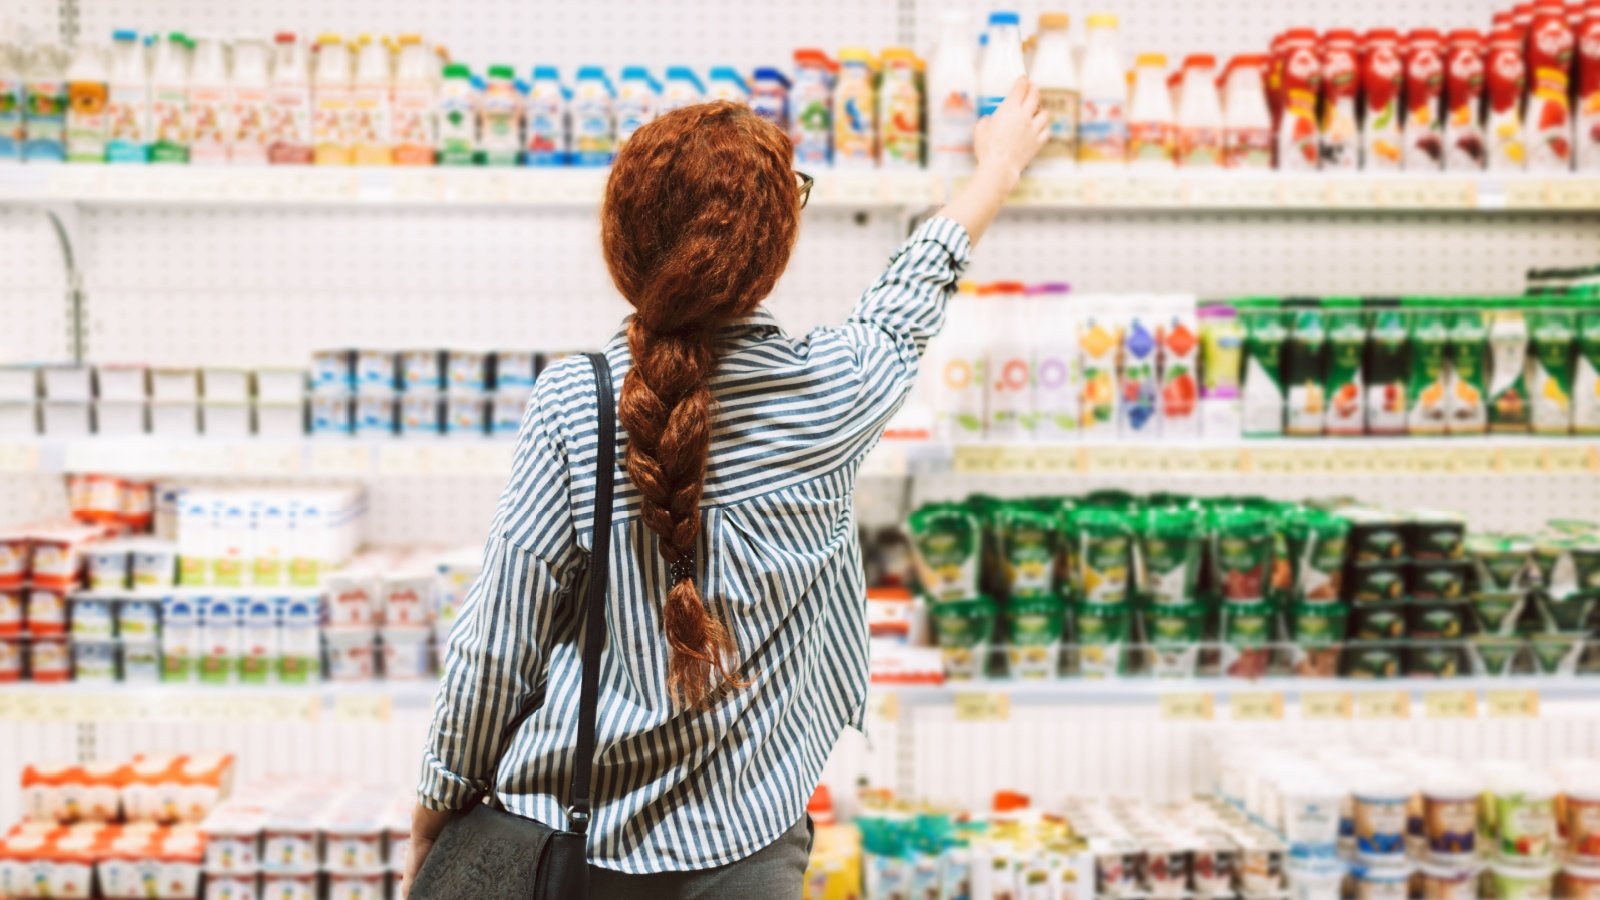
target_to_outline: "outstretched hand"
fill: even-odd
[[[965,227],[973,245],[978,242],[994,219],[1006,197],[1016,185],[1023,171],[1048,141],[1050,126],[1049,114],[1040,108],[1039,89],[1024,76],[1015,81],[1008,95],[992,114],[980,119],[974,132],[974,149],[977,162],[974,174],[961,191],[941,210],[940,215],[953,219]]]

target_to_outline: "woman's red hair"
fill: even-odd
[[[753,312],[785,269],[798,230],[799,206],[790,142],[782,130],[729,101],[676,109],[637,130],[619,153],[610,174],[601,216],[604,255],[615,285],[636,311],[627,329],[632,365],[623,381],[618,416],[628,435],[624,465],[642,496],[642,520],[658,537],[659,552],[668,563],[694,559],[714,411],[709,381],[716,368],[715,341],[720,325]],[[670,586],[663,605],[663,626],[670,648],[669,685],[674,697],[689,707],[701,706],[715,687],[742,684],[729,670],[735,648],[727,628],[707,609],[693,576]]]

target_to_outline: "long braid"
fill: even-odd
[[[602,236],[608,266],[618,288],[637,310],[627,329],[632,362],[619,397],[619,419],[628,434],[624,466],[641,495],[643,523],[658,536],[658,552],[669,564],[694,562],[712,429],[713,405],[710,382],[716,368],[715,338],[722,323],[748,312],[767,295],[786,264],[798,224],[796,186],[789,165],[790,145],[782,132],[739,106],[714,102],[674,111],[637,131],[617,159],[608,182]],[[674,580],[663,601],[662,622],[670,650],[667,681],[674,698],[688,706],[701,706],[717,685],[743,686],[728,664],[736,649],[726,626],[709,611],[693,574]]]

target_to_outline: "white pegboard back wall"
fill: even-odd
[[[42,210],[0,207],[0,364],[71,361],[72,347],[71,318],[67,294],[67,280],[61,249],[49,220]]]

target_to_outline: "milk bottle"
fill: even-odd
[[[16,47],[6,44],[0,44],[0,162],[21,160],[24,133],[23,128],[22,101],[23,64],[20,52]]]
[[[1230,169],[1268,169],[1272,168],[1274,140],[1270,110],[1266,100],[1262,73],[1265,62],[1263,56],[1237,56],[1232,62],[1226,81],[1227,100],[1224,111],[1223,144],[1223,165]]]
[[[67,99],[66,69],[67,63],[65,50],[51,45],[34,45],[25,55],[22,95],[23,104],[22,157],[25,161],[44,162],[63,162],[66,156],[65,135]]]
[[[928,122],[930,167],[939,171],[964,171],[974,166],[973,131],[975,126],[977,85],[976,64],[965,15],[959,11],[948,11],[941,15],[940,34],[928,75]]]
[[[909,48],[887,48],[882,55],[883,72],[879,97],[881,168],[893,170],[919,170],[922,166],[922,97],[917,60]]]
[[[312,131],[312,117],[309,64],[305,48],[292,32],[278,32],[274,39],[274,59],[271,72],[270,101],[266,126],[269,160],[275,164],[307,164],[313,162]]]
[[[183,33],[173,32],[158,44],[152,69],[151,120],[152,128],[150,158],[153,163],[189,163],[192,126],[188,100],[190,65],[189,41]]]
[[[444,68],[442,85],[439,94],[438,133],[438,161],[440,165],[472,165],[475,161],[478,146],[477,125],[477,95],[468,66],[453,62]]]
[[[349,129],[352,104],[352,75],[349,47],[337,34],[319,35],[313,87],[313,111],[312,128],[315,163],[319,165],[350,165],[353,161],[352,133]]]
[[[259,40],[247,39],[235,42],[233,52],[233,73],[229,112],[227,117],[229,157],[233,163],[257,165],[266,163],[268,158],[268,140],[266,128],[271,106],[271,88],[268,70],[268,48]]]
[[[663,95],[659,105],[659,114],[663,115],[674,110],[703,102],[705,98],[705,88],[692,69],[682,66],[674,66],[667,69]]]
[[[230,128],[229,123],[230,87],[223,44],[214,37],[196,36],[188,94],[188,105],[192,131],[190,161],[196,164],[225,164],[229,157],[228,137]]]
[[[522,98],[516,87],[513,68],[508,65],[494,65],[489,68],[489,78],[479,106],[480,152],[485,165],[504,166],[516,165],[519,160],[521,145]]]
[[[934,398],[936,439],[950,442],[970,442],[984,438],[985,402],[987,391],[988,324],[972,284],[963,284],[960,291],[950,301],[946,328],[930,345],[930,357],[926,363],[933,374],[932,391]]]
[[[1146,53],[1138,56],[1133,95],[1128,114],[1128,155],[1130,166],[1135,169],[1153,171],[1170,171],[1174,164],[1174,120],[1170,93],[1166,85],[1167,58],[1162,54]]]
[[[1215,79],[1215,57],[1209,54],[1196,54],[1186,58],[1177,113],[1177,164],[1188,169],[1204,169],[1220,167],[1223,160],[1223,115]]]
[[[566,162],[569,144],[566,93],[560,82],[558,70],[552,66],[541,66],[534,68],[531,85],[525,106],[525,134],[526,160],[529,165],[539,166],[560,165]]]
[[[777,68],[762,67],[755,70],[752,86],[751,108],[758,116],[771,122],[788,134],[790,124],[789,113],[789,94],[792,82]]]
[[[986,402],[987,416],[987,436],[994,440],[1011,441],[1031,439],[1034,425],[1033,382],[1033,334],[1029,326],[1024,284],[1016,282],[998,282],[980,289],[981,304],[992,328],[988,344]]]
[[[359,37],[355,75],[353,79],[346,132],[352,144],[354,162],[364,165],[391,165],[394,160],[393,133],[393,82],[390,51],[387,44],[364,34]]]
[[[990,12],[986,32],[987,40],[979,72],[979,96],[978,113],[980,117],[992,114],[1004,99],[1017,79],[1025,74],[1017,13],[1006,11]]]
[[[795,51],[796,76],[793,98],[793,119],[791,127],[791,140],[795,147],[796,165],[823,166],[832,162],[834,63],[824,54],[815,48]]]
[[[742,76],[733,68],[724,66],[711,68],[708,95],[708,100],[724,100],[745,106],[749,106],[749,90]]]
[[[78,46],[67,71],[68,107],[66,129],[67,159],[72,162],[104,162],[106,155],[106,132],[107,70],[104,56],[100,47],[85,43]]]
[[[1123,166],[1126,159],[1127,126],[1126,107],[1127,87],[1122,67],[1118,42],[1118,18],[1113,14],[1097,13],[1088,17],[1088,36],[1082,70],[1082,97],[1079,116],[1079,160],[1082,165]]]
[[[615,150],[614,89],[601,68],[594,66],[586,66],[579,69],[571,106],[573,161],[576,165],[605,166],[612,162]]]
[[[400,35],[391,108],[394,163],[398,165],[431,165],[434,161],[436,138],[435,118],[438,65],[434,56],[422,43],[419,35],[410,33]]]
[[[617,143],[619,150],[634,133],[654,118],[659,100],[659,87],[643,66],[629,66],[623,70],[617,98]]]
[[[1076,168],[1080,95],[1068,30],[1069,20],[1065,13],[1046,13],[1040,17],[1038,42],[1030,71],[1030,78],[1039,89],[1041,106],[1050,116],[1050,138],[1028,168],[1032,172],[1069,171]]]
[[[876,163],[876,143],[877,133],[875,88],[876,76],[871,55],[863,48],[841,48],[839,63],[839,76],[833,97],[833,147],[835,167],[843,169],[872,169]]]

